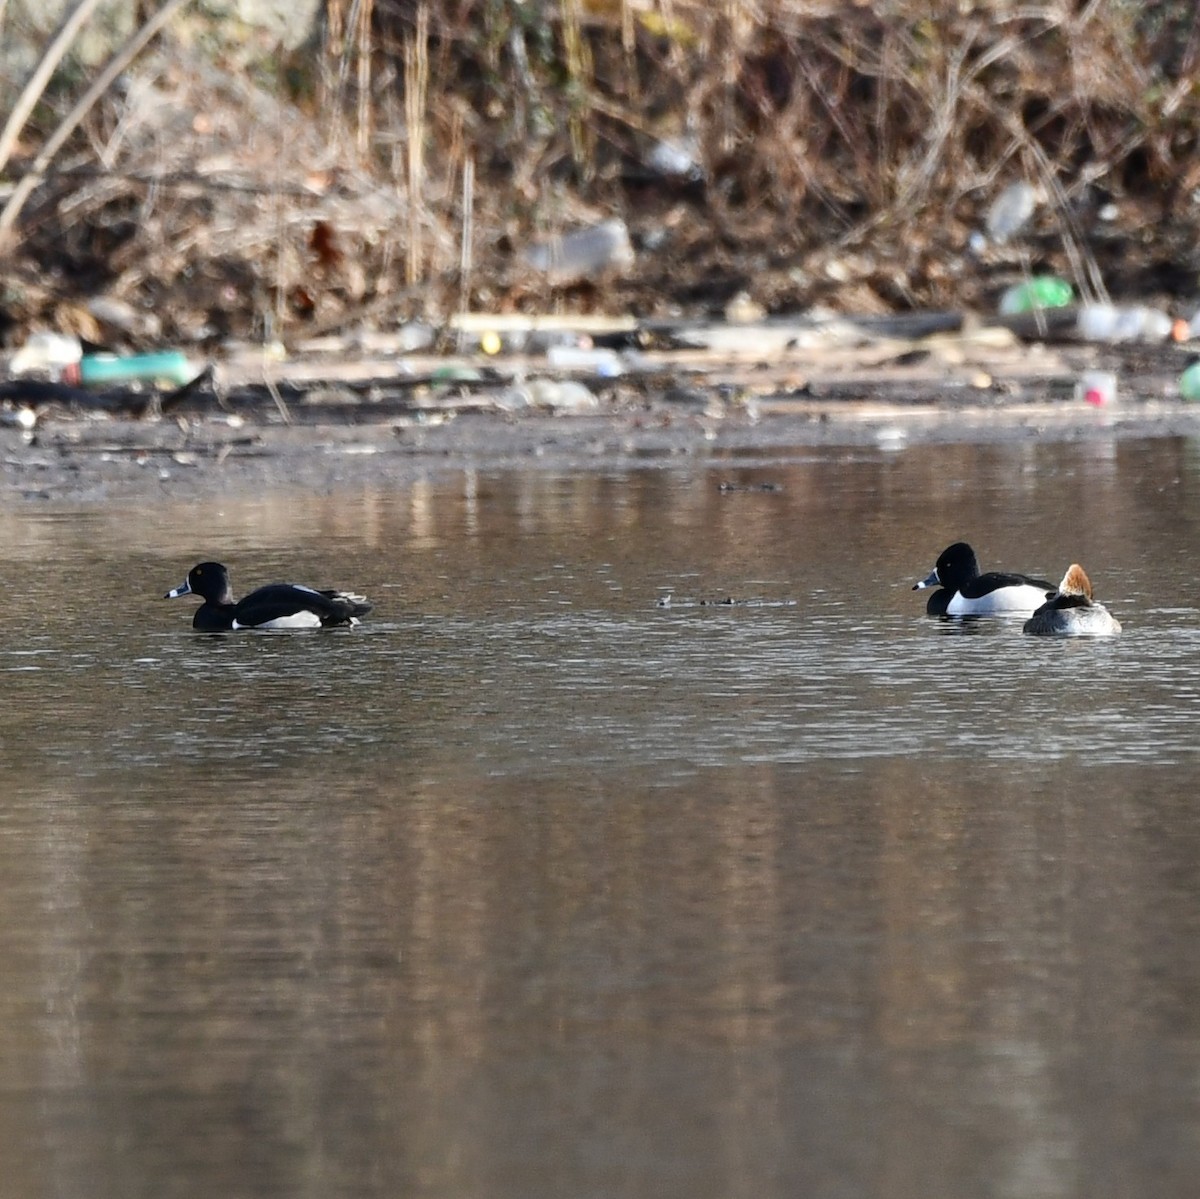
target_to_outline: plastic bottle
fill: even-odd
[[[1055,276],[1036,276],[1023,283],[1010,288],[1002,296],[998,311],[1005,315],[1023,314],[1041,310],[1066,307],[1073,301],[1073,290],[1068,282]]]
[[[1170,316],[1160,310],[1140,305],[1127,306],[1107,304],[1087,304],[1078,309],[1077,333],[1084,341],[1125,342],[1162,342],[1173,334],[1173,322]]]
[[[1002,191],[989,208],[984,222],[988,238],[997,245],[1002,245],[1019,232],[1032,216],[1036,208],[1038,197],[1036,190],[1026,182],[1021,181],[1011,184]]]
[[[78,362],[64,369],[62,376],[65,382],[82,384],[86,386],[147,380],[154,380],[182,386],[191,381],[198,373],[197,369],[180,350],[169,350],[144,354],[128,355],[103,354],[85,355]]]
[[[1183,399],[1191,401],[1200,400],[1200,362],[1194,362],[1183,371],[1180,377],[1178,385],[1179,393]]]
[[[551,283],[560,284],[586,279],[612,268],[624,268],[633,264],[634,254],[627,227],[622,220],[614,219],[597,225],[573,231],[529,247],[524,252],[525,262],[534,269],[545,274]]]
[[[587,371],[606,378],[613,378],[621,375],[624,369],[620,356],[612,349],[566,345],[548,346],[546,357],[548,365],[556,369]]]
[[[1088,370],[1082,373],[1076,386],[1076,397],[1095,407],[1106,407],[1115,403],[1117,392],[1117,375],[1112,371]]]

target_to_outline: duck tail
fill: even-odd
[[[336,613],[328,623],[357,623],[359,619],[372,611],[373,605],[364,596],[354,593],[331,590],[321,592],[334,607]]]

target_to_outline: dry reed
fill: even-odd
[[[390,5],[329,3],[326,43],[339,68],[313,113],[276,82],[236,80],[183,53],[150,57],[135,67],[163,102],[142,106],[135,88],[94,101],[73,141],[44,120],[42,155],[16,164],[22,245],[10,255],[10,317],[31,321],[82,290],[104,290],[167,314],[167,335],[182,338],[248,331],[268,291],[283,334],[487,304],[514,307],[545,302],[518,269],[520,246],[542,228],[622,216],[645,245],[636,274],[556,297],[556,302],[656,310],[671,306],[718,307],[735,291],[749,290],[771,310],[830,303],[851,309],[984,303],[1010,273],[1047,269],[1066,273],[1085,292],[1181,293],[1197,285],[1200,95],[1193,82],[1200,55],[1200,14],[1183,0],[1153,6],[1056,0],[1031,8],[990,0],[966,6],[911,0],[850,5],[819,0],[559,0],[535,6],[502,0],[398,0]],[[1048,198],[1017,245],[975,260],[965,248],[995,192],[1018,177],[1036,184]],[[694,146],[694,169],[673,174],[652,166],[654,146],[664,139]],[[90,148],[120,124],[119,148],[103,165]],[[399,238],[403,287],[389,279]],[[347,113],[354,114],[354,147],[343,146]],[[397,155],[404,164],[402,189],[392,179]],[[316,79],[323,63],[314,52],[306,67]]]

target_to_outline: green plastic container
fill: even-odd
[[[1073,289],[1067,281],[1053,276],[1036,276],[1023,283],[1008,289],[1001,298],[999,310],[1002,315],[1024,314],[1040,310],[1067,307],[1074,299]]]
[[[134,355],[95,354],[83,356],[78,365],[78,380],[85,385],[97,385],[145,380],[161,381],[180,387],[192,380],[198,372],[196,368],[181,351],[171,350]]]
[[[1200,401],[1200,362],[1194,362],[1181,373],[1178,385],[1179,394],[1183,399],[1191,401]]]

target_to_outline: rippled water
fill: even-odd
[[[1200,447],[1185,439],[804,452],[773,460],[658,461],[628,472],[452,474],[390,489],[136,508],[0,511],[5,576],[0,827],[0,1151],[13,1195],[146,1196],[1065,1196],[1192,1195],[1200,1166],[1197,749],[1199,627],[1194,540],[1200,516]],[[1032,640],[1014,622],[930,620],[911,584],[960,536],[990,565],[1057,578],[1078,559],[1127,632],[1106,642]],[[204,637],[190,632],[191,600],[159,601],[197,559],[228,561],[239,589],[281,577],[366,591],[378,608],[357,631]]]

